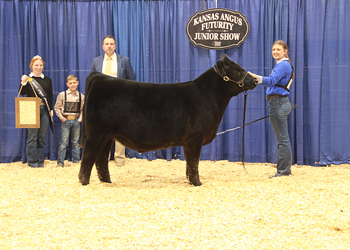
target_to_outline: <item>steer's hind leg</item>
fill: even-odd
[[[109,157],[109,156],[113,141],[111,140],[109,140],[106,144],[102,151],[98,157],[96,161],[96,167],[98,175],[99,178],[101,182],[111,183],[111,181],[108,167]]]
[[[97,140],[86,139],[84,144],[84,148],[83,150],[81,164],[79,174],[79,180],[82,184],[83,185],[88,185],[89,183],[90,178],[92,169],[95,162],[97,158],[100,154],[104,145],[101,140],[95,141]]]
[[[200,154],[202,145],[202,141],[201,140],[199,144],[197,140],[196,142],[192,143],[187,144],[189,145],[184,146],[184,150],[186,161],[186,176],[189,180],[194,186],[198,186],[202,185],[199,178],[198,163],[199,165]]]

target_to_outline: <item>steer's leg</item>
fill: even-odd
[[[104,148],[98,157],[96,161],[96,167],[98,175],[99,178],[101,182],[111,183],[110,175],[109,173],[108,164],[109,160],[110,152],[112,145],[113,141],[111,140],[109,140],[106,144]]]
[[[92,169],[95,162],[97,158],[101,152],[104,145],[105,144],[101,142],[100,137],[96,136],[99,140],[95,140],[87,139],[85,140],[80,169],[79,174],[79,179],[83,186],[84,185],[88,185],[89,183],[90,178]]]
[[[186,176],[189,180],[194,186],[198,186],[202,185],[199,178],[198,164],[199,164],[200,155],[202,144],[202,140],[199,140],[199,142],[197,141],[192,142],[182,148],[184,148],[184,150],[186,161]]]

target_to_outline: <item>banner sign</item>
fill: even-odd
[[[249,32],[249,25],[245,16],[238,11],[234,11],[227,9],[219,8],[215,8],[197,12],[191,17],[186,26],[186,31],[190,40],[194,45],[209,49],[220,50],[238,46],[243,43]]]

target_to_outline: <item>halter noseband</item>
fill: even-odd
[[[235,81],[231,79],[228,76],[224,75],[226,76],[222,76],[219,72],[219,70],[218,70],[216,65],[214,65],[214,70],[219,76],[223,78],[224,81],[230,81],[235,83],[238,84],[239,87],[243,88],[244,84],[244,81],[248,73],[248,71],[246,71],[246,73],[242,79],[238,81]]]

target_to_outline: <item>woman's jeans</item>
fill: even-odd
[[[45,139],[49,124],[49,115],[47,109],[44,105],[40,105],[40,128],[30,128],[26,129],[28,130],[26,150],[28,165],[31,167],[43,167],[44,165],[45,142]]]
[[[291,146],[288,131],[288,126],[287,119],[289,114],[291,110],[291,105],[288,97],[275,97],[277,98],[272,98],[268,100],[269,112],[270,121],[277,139],[278,145],[277,173],[281,175],[287,175],[291,174],[292,154]]]
[[[58,152],[58,155],[57,164],[61,164],[63,167],[66,154],[66,150],[69,143],[69,136],[71,133],[72,149],[72,159],[73,163],[76,163],[80,161],[80,146],[78,142],[79,141],[80,133],[80,123],[79,123],[77,118],[74,120],[69,120],[67,119],[61,126],[61,140]]]

